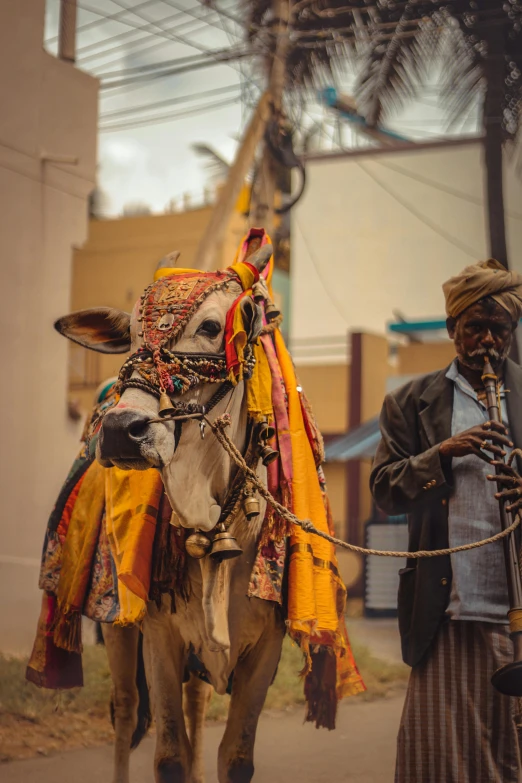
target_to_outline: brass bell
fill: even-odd
[[[258,437],[259,440],[264,442],[270,440],[275,436],[276,432],[273,426],[266,423],[262,423],[259,428]]]
[[[259,500],[256,495],[251,494],[247,494],[244,498],[243,503],[243,510],[248,521],[258,516],[260,512],[260,504]]]
[[[234,558],[239,556],[242,554],[242,550],[237,543],[236,539],[226,529],[222,522],[218,527],[218,531],[215,536],[213,542],[212,549],[209,555],[212,558],[220,561]]]
[[[170,398],[165,391],[160,392],[159,405],[159,417],[167,417],[175,414],[175,409],[173,406]]]
[[[266,320],[269,322],[279,317],[281,313],[274,303],[271,300],[267,300],[265,308],[265,312]]]
[[[266,467],[279,457],[279,451],[272,449],[269,445],[265,444],[260,450],[260,455],[263,463]]]
[[[194,532],[185,540],[185,548],[187,553],[192,557],[196,559],[201,559],[208,553],[212,545],[211,540],[204,534],[200,532]]]

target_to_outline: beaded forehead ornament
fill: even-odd
[[[228,289],[230,283],[236,283],[245,288],[245,271],[254,281],[258,279],[258,271],[251,265],[244,262],[235,267],[215,272],[190,272],[186,269],[181,273],[161,277],[146,289],[140,300],[138,321],[141,325],[139,336],[143,336],[143,345],[122,366],[119,377],[120,383],[124,385],[135,370],[152,386],[168,394],[183,393],[202,383],[217,383],[226,379],[230,370],[224,355],[177,353],[171,351],[166,347],[179,337],[189,321],[206,298],[215,291]]]

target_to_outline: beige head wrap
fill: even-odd
[[[448,317],[455,318],[473,304],[486,297],[490,296],[508,312],[514,322],[518,322],[522,314],[522,275],[516,272],[507,270],[504,266],[494,259],[490,259],[467,267],[459,274],[451,278],[442,285],[446,303],[446,310]]]

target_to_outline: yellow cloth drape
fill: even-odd
[[[246,386],[247,406],[249,415],[257,421],[267,418],[271,422],[273,418],[272,391],[272,377],[270,368],[264,348],[261,343],[253,345],[254,353],[256,361],[251,379],[247,381]]]
[[[152,556],[155,531],[163,489],[160,473],[154,469],[143,471],[125,471],[114,467],[106,470],[105,483],[107,532],[118,575],[118,590],[120,613],[117,622],[123,625],[131,624],[141,620],[145,612],[150,584]]]
[[[103,469],[95,460],[86,471],[75,503],[63,548],[62,565],[57,592],[57,619],[53,631],[55,644],[59,647],[72,651],[81,651],[81,613],[90,578],[92,563],[97,544],[104,508],[105,499]]]
[[[311,666],[310,645],[318,644],[330,647],[337,657],[337,688],[339,697],[363,691],[364,685],[354,663],[349,647],[344,625],[345,587],[339,575],[334,545],[319,537],[305,532],[300,528],[294,525],[290,539],[288,589],[288,624],[290,635],[298,642],[307,656],[307,668]],[[319,482],[315,462],[304,424],[296,377],[292,361],[280,332],[275,330],[275,345],[288,399],[293,475],[293,511],[299,519],[310,519],[318,530],[329,533],[325,503]]]

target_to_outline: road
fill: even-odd
[[[340,706],[336,731],[317,730],[309,724],[303,726],[303,709],[282,713],[264,713],[260,721],[256,746],[254,783],[290,783],[297,780],[301,783],[393,783],[395,740],[404,696],[400,695],[388,699],[371,702],[358,702],[355,698]],[[107,783],[111,780],[112,748],[108,746],[72,751],[50,757],[8,763],[0,766],[0,780],[4,783],[55,783],[59,781],[73,781],[77,783]],[[146,739],[132,757],[131,783],[153,783],[152,763],[154,746],[152,739]],[[217,749],[223,730],[223,724],[206,728],[206,759],[207,783],[216,783],[216,769]]]

